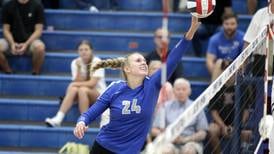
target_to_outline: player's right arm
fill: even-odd
[[[186,51],[188,47],[189,44],[190,46],[190,42],[192,39],[200,24],[197,17],[193,17],[192,15],[192,20],[191,25],[189,29],[185,35],[176,45],[171,51],[167,59],[167,78],[169,79],[171,75],[174,71],[177,65],[180,61],[182,57],[182,56]],[[159,70],[151,76],[151,78],[155,83],[158,87],[161,87],[161,70]]]
[[[80,139],[83,138],[85,131],[87,131],[87,126],[100,115],[110,106],[111,101],[113,92],[116,88],[116,85],[114,81],[112,84],[110,84],[103,94],[97,99],[96,103],[92,105],[89,109],[80,116],[77,122],[76,126],[74,130],[74,135],[78,138]]]

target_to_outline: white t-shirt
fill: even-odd
[[[93,73],[92,74],[88,74],[87,69],[87,65],[82,61],[83,60],[79,57],[72,61],[71,66],[72,80],[75,80],[77,75],[77,66],[76,62],[79,58],[80,62],[80,73],[83,78],[87,79],[89,75],[92,75],[90,76],[100,78],[96,86],[97,91],[101,94],[105,89],[106,88],[105,77],[105,70],[102,68],[97,70]],[[97,57],[94,57],[92,61],[91,65],[93,65],[99,61],[101,61],[101,59]]]
[[[251,43],[256,37],[263,28],[272,21],[273,24],[274,20],[274,14],[268,12],[272,12],[268,9],[271,7],[266,7],[259,9],[255,14],[252,19],[246,32],[244,37],[244,41]],[[263,55],[265,54],[264,51],[258,50],[257,49],[254,53],[256,54]]]

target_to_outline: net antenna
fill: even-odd
[[[233,75],[236,71],[240,69],[245,61],[249,58],[253,51],[259,48],[261,43],[266,41],[266,39],[268,34],[268,29],[269,28],[265,27],[260,32],[252,43],[231,63],[215,81],[211,84],[209,86],[181,115],[179,115],[177,119],[166,128],[166,130],[155,139],[150,146],[149,149],[150,154],[156,154],[161,153],[161,147],[162,147],[167,144],[172,142],[179,135],[203,109],[208,105],[210,101],[220,90],[225,84]]]
[[[162,46],[162,50],[161,54],[162,54],[161,58],[162,64],[161,78],[161,82],[162,86],[164,85],[167,80],[167,69],[166,62],[167,58],[168,44],[168,20],[169,4],[169,0],[162,0],[163,4],[163,10],[162,27],[162,40],[161,38]]]
[[[268,31],[268,36],[266,40],[265,63],[264,85],[264,107],[263,118],[265,118],[271,114],[272,114],[272,118],[274,121],[274,81],[272,69],[273,67],[273,58],[274,44],[273,40],[274,36],[273,30],[274,32],[274,16],[271,12],[271,8],[270,1],[268,5],[269,25],[267,25]],[[267,135],[269,139],[268,150],[271,152],[269,153],[274,153],[274,133],[273,125],[270,126],[273,127],[268,129],[271,130],[271,135]],[[272,81],[271,96],[271,104],[269,107],[268,100],[268,87],[269,81]],[[254,154],[257,154],[262,143],[262,142],[265,138],[261,136],[258,144],[255,151],[254,150]],[[269,110],[267,109],[271,109],[271,113],[267,111]],[[271,136],[272,134],[272,137],[269,136]]]

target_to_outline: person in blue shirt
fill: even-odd
[[[131,154],[135,154],[140,153],[142,147],[145,141],[150,128],[160,89],[161,89],[161,70],[159,70],[151,76],[148,76],[148,67],[145,58],[139,53],[133,53],[124,58],[112,59],[101,61],[91,68],[94,70],[107,67],[116,68],[121,68],[124,74],[125,81],[118,81],[111,83],[102,95],[98,98],[96,103],[88,109],[88,111],[82,114],[79,119],[74,130],[74,134],[77,138],[82,139],[87,128],[87,126],[108,108],[110,109],[110,122],[106,125],[102,127],[97,136],[90,153],[99,154],[108,153]],[[178,42],[169,55],[167,61],[167,76],[169,77],[175,69],[177,64],[179,63],[183,55],[186,51],[194,34],[199,27],[200,23],[196,17],[192,17],[191,26],[183,38]]]
[[[243,39],[244,35],[243,31],[237,30],[238,23],[237,22],[237,18],[236,14],[232,13],[228,13],[223,15],[222,20],[223,18],[223,27],[221,31],[215,34],[210,38],[208,46],[206,59],[206,63],[208,70],[212,77],[212,80],[216,80],[214,79],[218,77],[217,76],[216,74],[221,74],[218,72],[221,72],[225,66],[229,65],[230,62],[237,58],[237,57],[241,52],[243,48],[244,43]]]

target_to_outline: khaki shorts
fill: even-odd
[[[203,145],[201,143],[193,142],[188,142],[188,143],[181,145],[177,145],[171,144],[171,143],[164,147],[168,149],[173,149],[173,150],[175,154],[179,154],[182,149],[190,147],[194,148],[198,154],[203,154]]]
[[[2,38],[1,40],[0,38],[0,48],[2,48],[1,51],[5,51],[3,52],[7,55],[12,55],[8,41],[6,39]],[[33,53],[34,49],[37,45],[42,44],[44,45],[44,43],[39,39],[35,40],[29,45],[29,46],[27,50],[24,54],[27,55],[31,55]]]

